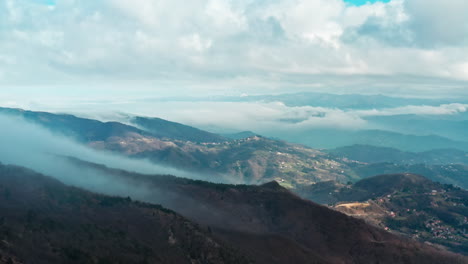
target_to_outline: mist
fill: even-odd
[[[392,116],[413,115],[417,118],[430,116],[437,118],[453,118],[461,116],[467,112],[468,104],[459,103],[454,99],[452,103],[430,105],[418,104],[393,107],[381,107],[366,109],[357,109],[341,108],[337,106],[323,107],[311,105],[297,106],[292,106],[280,101],[240,101],[236,102],[220,101],[156,101],[152,100],[142,101],[135,100],[111,101],[105,103],[88,101],[79,103],[58,103],[55,107],[50,105],[20,105],[19,107],[36,111],[47,111],[57,113],[68,113],[83,117],[105,121],[116,121],[134,126],[130,120],[132,116],[140,116],[157,117],[207,130],[216,133],[233,133],[250,130],[263,135],[276,137],[284,133],[309,131],[315,129],[363,130],[372,129],[382,129],[381,125],[369,120],[371,118],[375,118]]]
[[[97,151],[75,142],[63,136],[54,134],[46,129],[37,125],[29,123],[21,118],[4,115],[0,115],[0,123],[3,127],[0,131],[0,163],[25,167],[59,180],[66,184],[109,195],[128,196],[142,200],[149,196],[151,191],[143,185],[121,179],[117,179],[111,175],[86,165],[80,166],[69,158],[75,158],[87,162],[105,165],[107,167],[145,174],[168,174],[191,179],[205,179],[202,175],[187,172],[165,166],[155,164],[146,160],[137,160],[111,153]]]

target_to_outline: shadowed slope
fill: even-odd
[[[119,263],[249,263],[244,257],[218,242],[211,236],[189,221],[171,211],[155,205],[133,202],[128,198],[111,197],[90,193],[76,188],[68,187],[52,179],[18,167],[0,165],[0,263],[36,263],[40,264],[59,263]]]
[[[270,255],[279,260],[279,256],[294,258],[294,255],[288,255],[273,245],[280,246],[286,241],[295,242],[286,244],[292,248],[289,252],[302,252],[312,256],[320,256],[328,262],[333,263],[421,263],[445,263],[449,261],[464,263],[462,259],[443,251],[401,238],[369,225],[362,221],[302,199],[275,183],[269,183],[261,186],[231,185],[216,184],[167,176],[147,176],[110,169],[97,165],[88,165],[104,171],[117,179],[137,183],[143,183],[154,192],[145,198],[160,203],[203,225],[210,226],[216,236],[224,239],[234,245],[250,256],[254,247],[260,256]],[[252,242],[255,240],[265,242],[266,237],[270,247]],[[299,255],[296,263],[302,263]],[[268,253],[261,251],[268,249]]]

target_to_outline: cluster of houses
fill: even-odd
[[[451,227],[444,226],[441,220],[433,219],[428,221],[425,224],[425,226],[430,232],[434,238],[447,239],[453,239],[455,238],[454,233],[455,233],[455,229]]]

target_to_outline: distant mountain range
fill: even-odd
[[[468,117],[467,113],[461,113],[457,115],[435,116],[425,115],[401,115],[387,116],[365,117],[368,121],[383,129],[396,132],[417,135],[424,135],[433,134],[459,141],[468,141],[468,136],[466,132],[468,125]]]
[[[356,164],[356,166],[352,168],[354,172],[362,178],[362,179],[381,174],[388,174],[409,173],[423,175],[433,181],[447,184],[451,184],[466,189],[468,189],[468,171],[468,165],[458,164],[435,165],[417,164],[411,165],[390,163],[386,162],[386,163]]]
[[[260,101],[267,102],[281,102],[289,106],[310,106],[325,107],[347,109],[365,109],[388,108],[398,107],[410,105],[429,105],[434,106],[453,103],[454,100],[449,98],[435,99],[413,98],[394,97],[383,95],[346,94],[336,94],[307,92],[293,93],[273,95],[254,95],[232,96],[193,97],[173,97],[163,98],[147,99],[144,101],[168,101],[172,102],[177,101],[198,102],[256,102]],[[459,103],[468,103],[468,101],[459,101]]]
[[[450,98],[431,99],[417,98],[404,98],[379,95],[343,94],[333,94],[305,92],[301,93],[270,95],[221,96],[206,98],[174,98],[156,99],[161,101],[214,102],[268,103],[279,102],[290,108],[297,107],[320,107],[354,113],[366,122],[366,127],[361,127],[357,131],[352,128],[343,128],[337,123],[331,127],[313,126],[307,129],[294,129],[283,131],[275,127],[267,128],[262,128],[262,134],[267,136],[281,139],[315,148],[334,148],[357,144],[363,144],[395,148],[406,151],[420,152],[433,149],[452,148],[468,151],[468,114],[462,106],[468,104],[468,100],[461,98],[454,99]],[[275,120],[279,123],[283,122],[285,126],[291,123],[299,123],[307,120],[307,116],[298,119],[294,118]],[[459,103],[460,110],[451,112],[443,107]],[[359,115],[360,110],[367,110],[368,114]],[[217,127],[221,132],[224,127]],[[215,129],[217,124],[211,124]],[[415,114],[414,109],[419,109]]]
[[[468,153],[457,149],[438,149],[421,152],[407,152],[392,148],[380,147],[365,145],[355,145],[351,146],[343,147],[329,150],[327,152],[338,157],[368,163],[378,163],[387,162],[403,164],[411,164],[409,165],[418,164],[438,165],[447,164],[463,164],[468,165]]]
[[[435,149],[456,149],[468,151],[468,142],[462,141],[458,141],[435,135],[414,135],[404,134],[382,130],[359,130],[355,131],[335,129],[315,129],[299,132],[293,131],[286,133],[273,133],[271,135],[290,142],[307,145],[308,147],[329,149],[358,144],[361,145],[370,145],[384,147],[395,148],[404,151],[418,152],[427,151]]]
[[[281,139],[315,148],[334,148],[357,144],[363,144],[395,148],[402,150],[415,152],[446,148],[455,148],[468,151],[468,134],[464,131],[468,130],[468,113],[464,110],[468,102],[465,98],[435,98],[431,99],[417,98],[405,98],[380,95],[346,94],[334,94],[307,92],[289,94],[269,95],[220,96],[210,97],[182,97],[151,99],[146,99],[145,103],[161,101],[166,102],[216,102],[260,104],[278,102],[283,103],[288,110],[294,112],[299,110],[294,108],[309,107],[316,108],[318,112],[320,107],[324,109],[323,121],[327,120],[326,109],[340,110],[355,116],[362,120],[367,125],[358,127],[342,127],[338,122],[325,126],[318,124],[306,129],[308,116],[302,116],[298,118],[287,118],[275,120],[279,125],[271,127],[265,125],[259,128],[262,135]],[[204,128],[217,131],[224,131],[224,126],[213,123]],[[278,129],[283,127],[281,123],[285,126],[295,123],[305,123],[298,127],[285,131]],[[307,108],[301,109],[305,112]]]
[[[468,191],[458,188],[433,182],[422,176],[411,174],[391,174],[372,177],[357,182],[351,185],[345,185],[334,182],[325,182],[305,187],[298,192],[304,197],[325,204],[329,204],[334,209],[352,216],[364,219],[377,226],[424,241],[428,241],[445,246],[455,251],[468,255]]]

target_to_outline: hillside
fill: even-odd
[[[330,157],[326,153],[299,145],[291,144],[281,141],[255,136],[243,139],[219,142],[206,142],[202,143],[176,139],[181,132],[176,129],[181,127],[185,130],[195,130],[177,123],[172,129],[166,129],[165,133],[174,133],[163,138],[156,136],[158,131],[144,131],[134,127],[114,122],[103,122],[73,116],[0,108],[0,112],[13,114],[45,127],[56,133],[60,133],[78,140],[96,149],[122,153],[131,157],[148,159],[156,163],[168,165],[187,170],[212,175],[212,181],[234,183],[263,183],[275,180],[292,189],[296,185],[306,184],[326,180],[336,180],[344,182],[360,179],[349,168],[347,163]],[[143,119],[160,124],[166,124],[169,122],[155,119]],[[207,131],[203,135],[210,135]]]
[[[401,233],[418,240],[426,241],[445,246],[455,251],[468,255],[468,234],[466,230],[468,226],[468,191],[458,188],[433,182],[424,177],[412,174],[394,174],[371,177],[360,181],[352,185],[334,185],[330,182],[325,186],[321,184],[312,185],[301,190],[301,196],[329,205],[334,209],[355,217],[362,218],[373,224],[397,233]]]
[[[139,135],[140,136],[150,136],[150,133],[131,126],[116,122],[103,122],[91,119],[77,117],[73,115],[65,114],[56,114],[44,112],[40,112],[28,111],[20,109],[4,108],[0,108],[0,113],[15,116],[45,127],[56,133],[62,134],[84,143],[91,142],[102,141],[111,138],[119,138]]]
[[[329,150],[327,152],[337,157],[368,163],[380,163],[385,162],[411,165],[418,164],[438,165],[447,164],[463,164],[468,165],[468,153],[457,149],[440,149],[421,152],[410,152],[402,151],[393,148],[379,147],[367,145],[353,145]]]
[[[55,180],[18,167],[0,165],[0,263],[100,263],[250,263],[241,254],[217,241],[213,236],[201,229],[195,224],[175,213],[159,206],[137,202],[132,202],[130,198],[111,197],[90,193],[76,188],[68,187]]]
[[[174,122],[173,122],[158,118],[138,117],[130,118],[130,122],[136,126],[141,128],[149,132],[154,136],[158,138],[163,138],[179,140],[196,142],[200,143],[205,142],[217,143],[231,140],[232,139],[208,132],[189,126]]]
[[[340,162],[319,151],[302,146],[256,136],[250,138],[217,144],[209,144],[201,145],[187,144],[183,146],[167,148],[163,150],[147,150],[131,155],[140,158],[147,158],[156,162],[163,161],[174,166],[197,171],[214,172],[227,176],[239,183],[263,183],[274,180],[278,181],[283,185],[292,188],[297,185],[306,184],[331,179],[345,182],[356,178],[346,163]],[[107,144],[104,149],[115,149],[113,144]]]
[[[258,186],[216,184],[173,177],[152,175],[148,176],[110,169],[100,165],[89,164],[76,161],[83,166],[90,166],[102,171],[115,180],[124,180],[131,184],[142,184],[153,190],[152,194],[146,196],[147,200],[159,203],[178,212],[196,222],[209,226],[215,236],[223,239],[251,257],[256,256],[266,263],[303,263],[317,258],[333,263],[365,263],[378,261],[382,263],[439,263],[444,253],[423,245],[390,234],[380,229],[372,227],[360,221],[298,197],[274,182]],[[264,248],[266,240],[269,248]],[[460,258],[458,263],[464,263]]]

